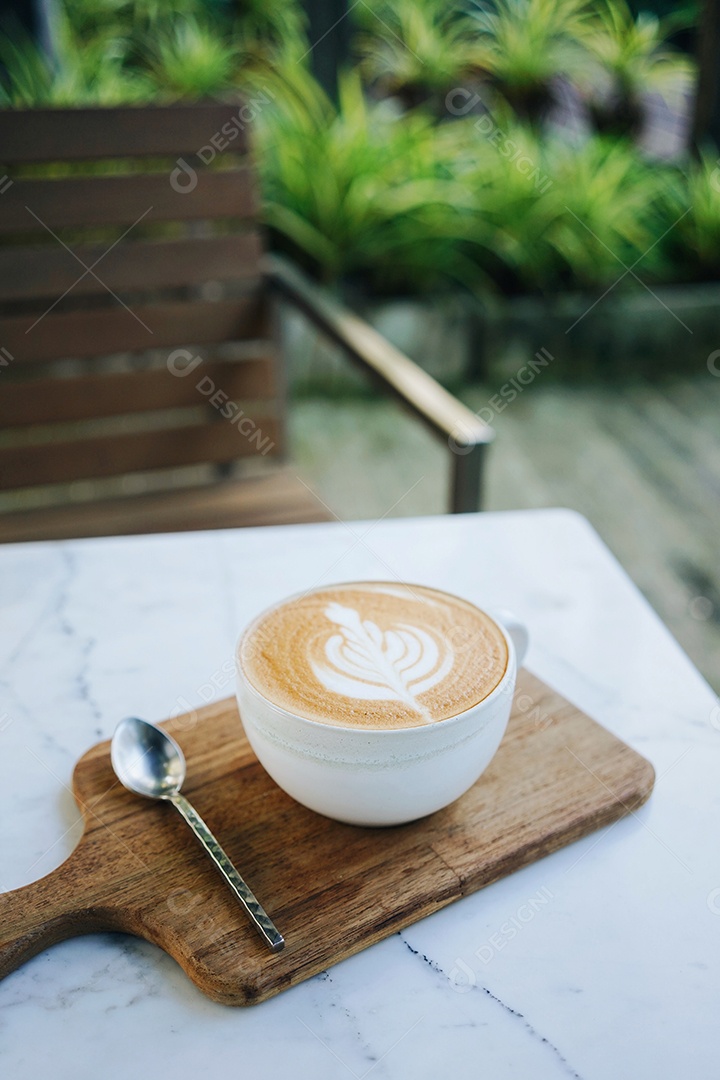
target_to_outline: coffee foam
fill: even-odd
[[[507,645],[502,632],[488,616],[464,600],[427,587],[372,582],[330,586],[287,601],[259,617],[242,638],[238,659],[247,680],[269,701],[287,711],[315,721],[353,727],[398,728],[423,725],[456,716],[486,698],[501,681],[508,663]]]

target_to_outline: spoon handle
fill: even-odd
[[[206,824],[188,800],[180,792],[168,797],[191,829],[242,906],[261,937],[273,952],[280,952],[285,944],[284,939],[251,890],[235,868],[231,861]]]

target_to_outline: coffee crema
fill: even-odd
[[[350,727],[399,728],[423,725],[457,716],[486,698],[502,680],[509,660],[505,637],[494,621],[467,601],[428,587],[376,582],[328,586],[286,601],[260,616],[246,631],[240,643],[238,659],[247,681],[266,699],[285,710],[314,721]]]

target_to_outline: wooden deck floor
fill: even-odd
[[[591,522],[716,691],[720,692],[720,378],[707,377],[610,388],[599,387],[573,388],[541,384],[540,378],[492,421],[498,434],[489,463],[486,509],[562,506],[578,509]],[[313,399],[294,403],[294,455],[302,476],[340,517],[346,520],[443,512],[448,453],[391,405],[376,400],[332,401]],[[484,407],[495,391],[475,386],[462,395],[475,410]]]

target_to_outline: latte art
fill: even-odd
[[[450,645],[428,631],[402,623],[384,632],[371,620],[363,621],[357,611],[332,601],[325,610],[326,617],[341,628],[341,633],[330,636],[324,648],[328,662],[325,666],[311,661],[312,672],[327,689],[350,698],[365,700],[393,700],[403,702],[429,722],[432,718],[427,708],[420,703],[419,695],[437,685],[452,669],[454,658]]]
[[[501,630],[489,617],[468,602],[433,589],[387,583],[364,583],[324,588],[290,600],[259,617],[242,638],[238,658],[248,682],[274,705],[309,719],[333,724],[373,728],[418,726],[456,716],[485,698],[500,683],[507,666],[507,646]]]

